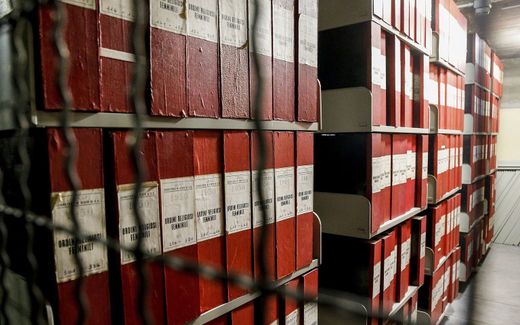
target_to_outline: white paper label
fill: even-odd
[[[402,245],[401,250],[401,271],[403,271],[409,264],[410,260],[411,240],[409,237]]]
[[[134,21],[135,17],[133,5],[133,0],[100,0],[100,11],[102,14],[125,20],[130,21]]]
[[[317,325],[318,323],[318,307],[316,303],[308,303],[304,305],[304,325]]]
[[[382,290],[385,291],[389,287],[394,275],[393,270],[394,267],[393,264],[394,255],[392,250],[392,253],[386,258],[385,259],[383,265],[384,266],[383,285],[384,289]]]
[[[225,173],[225,182],[226,232],[231,233],[251,229],[251,178],[250,180],[251,174],[249,171],[244,171],[240,172],[235,172]]]
[[[263,180],[262,182],[264,198],[264,204],[266,208],[266,224],[274,223],[275,218],[274,205],[274,169],[265,169],[263,173]],[[252,182],[253,204],[253,227],[256,228],[262,226],[262,214],[261,203],[258,192],[257,187],[257,183],[258,171],[255,169],[252,173]]]
[[[407,158],[408,160],[407,154],[396,154],[392,156],[392,172],[393,176],[392,181],[392,185],[398,185],[406,183],[406,172]]]
[[[78,252],[84,267],[84,271],[85,275],[89,275],[103,272],[108,270],[107,250],[105,245],[93,242],[99,239],[106,240],[106,230],[104,198],[104,189],[94,189],[92,190],[82,190],[78,192],[78,197],[76,205],[76,213],[78,222],[82,233],[86,234],[86,238],[78,241]],[[58,283],[64,282],[77,279],[79,275],[75,262],[75,240],[70,234],[63,232],[53,231],[54,251],[54,255],[56,270],[56,279]],[[58,225],[73,229],[73,223],[69,211],[72,201],[72,192],[58,192],[51,195],[52,207],[52,221],[54,225]]]
[[[185,2],[182,0],[150,0],[150,22],[151,26],[159,29],[184,35],[186,34],[186,29]]]
[[[188,9],[187,28],[188,35],[197,38],[216,43],[218,40],[218,26],[217,15],[218,9],[217,0],[186,0]]]
[[[437,170],[438,174],[441,174],[447,171],[449,166],[449,149],[444,148],[444,145],[442,149],[438,151],[438,155]]]
[[[199,242],[218,237],[223,235],[223,223],[224,223],[222,207],[222,174],[211,174],[205,175],[195,176],[195,202],[196,220],[197,242]]]
[[[276,206],[275,210],[276,218],[276,222],[281,221],[295,216],[294,195],[295,197],[294,167],[288,167],[284,168],[275,168],[275,184]]]
[[[220,13],[220,31],[221,43],[236,47],[243,47],[246,45],[248,36],[247,23],[247,0],[220,0],[220,5],[219,9]]]
[[[373,273],[373,284],[372,297],[373,299],[377,297],[378,296],[380,292],[381,280],[381,262],[377,262],[374,266]]]
[[[379,48],[372,46],[372,54],[371,52],[372,58],[371,57],[372,63],[372,83],[381,87],[382,73],[382,69],[380,57],[381,57],[381,53]]]
[[[451,282],[452,284],[456,282],[457,278],[458,271],[457,269],[458,265],[458,261],[454,261],[456,262],[454,263],[452,269]]]
[[[144,183],[138,197],[139,201],[138,205],[140,210],[141,220],[142,226],[141,227],[142,249],[148,254],[153,255],[157,255],[161,254],[161,240],[159,202],[159,191],[157,183],[153,182]],[[138,230],[138,225],[136,222],[133,207],[133,196],[134,186],[131,184],[119,186],[118,191],[117,190],[119,209],[119,240],[121,244],[130,247],[134,247],[139,237]],[[121,251],[121,264],[127,264],[136,260],[132,253],[125,251]]]
[[[407,154],[406,174],[406,178],[409,179],[415,180],[416,176],[416,153],[408,149]]]
[[[299,44],[298,59],[300,64],[304,64],[313,67],[318,67],[318,19],[304,14],[299,15]]]
[[[443,284],[442,277],[436,284],[432,292],[432,310],[435,309],[435,308],[440,300],[441,300],[443,292]]]
[[[426,233],[422,233],[420,238],[420,257],[421,259],[425,257],[426,245]]]
[[[255,45],[251,40],[249,48],[251,52],[253,52],[270,57],[272,56],[272,44],[271,21],[271,1],[261,1],[249,0],[249,40],[255,39],[256,44]],[[256,7],[256,3],[260,5],[260,9],[256,26],[256,33],[253,28],[253,24]],[[253,46],[256,45],[256,48]]]
[[[288,8],[283,7],[281,3],[277,2],[273,7],[273,27],[274,31],[273,48],[273,52],[274,58],[280,60],[288,62],[294,62],[294,7]]]
[[[438,246],[445,234],[446,220],[446,216],[442,216],[439,221],[435,226],[435,246]]]
[[[422,157],[422,178],[423,180],[428,178],[428,152],[423,152]]]
[[[313,212],[313,185],[314,173],[313,175],[314,165],[307,165],[303,166],[297,166],[297,213],[298,215],[306,213]]]
[[[429,100],[430,104],[434,105],[438,105],[438,97],[439,85],[437,81],[436,80],[430,79],[430,93]]]
[[[299,310],[297,309],[286,316],[285,320],[285,324],[288,325],[299,325]]]
[[[195,210],[195,202],[194,181],[194,177],[183,177],[181,178],[165,179],[160,181],[161,193],[162,227],[162,236],[163,240],[162,244],[164,253],[172,250],[191,245],[196,243]]]
[[[89,9],[96,9],[96,5],[95,0],[60,0],[61,2]],[[0,18],[3,17],[5,12],[5,8],[6,8],[10,9],[6,12],[11,12],[9,11],[13,9],[12,8],[9,0],[4,0],[0,1]]]
[[[444,275],[444,291],[445,293],[448,289],[450,282],[451,266],[447,265],[447,268]]]

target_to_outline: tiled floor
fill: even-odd
[[[484,262],[471,279],[469,284],[454,303],[449,308],[447,312],[447,316],[442,324],[447,325],[460,325],[464,324],[485,325],[494,325],[498,324],[511,325],[520,325],[520,247],[494,244]],[[473,300],[473,311],[470,316],[467,310],[471,309],[469,304]],[[469,299],[472,295],[475,299]]]

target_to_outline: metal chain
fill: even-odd
[[[136,297],[140,320],[142,324],[151,324],[152,320],[147,308],[148,274],[144,260],[145,254],[143,250],[143,217],[139,202],[139,196],[142,189],[145,175],[145,169],[140,154],[141,147],[144,130],[143,129],[142,121],[146,112],[145,92],[148,73],[146,38],[146,28],[148,25],[148,14],[149,10],[148,1],[138,0],[132,0],[134,17],[132,22],[131,39],[131,46],[135,59],[135,63],[133,67],[131,84],[130,89],[130,98],[131,106],[135,112],[134,117],[134,126],[128,144],[131,155],[133,167],[135,171],[135,177],[132,204],[134,216],[138,234],[133,253],[135,257],[135,268],[137,269],[139,282],[138,289],[138,293]]]
[[[74,234],[81,234],[81,226],[78,219],[77,211],[78,191],[81,187],[81,182],[76,167],[78,149],[75,135],[70,126],[70,114],[73,104],[73,100],[71,91],[68,85],[69,72],[70,64],[69,59],[70,55],[67,44],[64,38],[64,30],[67,23],[67,14],[63,3],[58,0],[53,0],[53,39],[56,52],[59,62],[56,72],[56,86],[62,102],[62,112],[60,120],[60,125],[63,137],[65,141],[64,158],[64,169],[67,179],[68,184],[72,192],[69,213],[72,221]],[[85,324],[87,316],[88,302],[83,291],[84,285],[84,266],[79,251],[79,240],[74,235],[74,261],[78,277],[75,283],[75,298],[78,308],[77,324],[81,325]]]

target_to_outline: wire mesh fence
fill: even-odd
[[[143,247],[143,220],[142,211],[139,207],[139,197],[147,171],[141,160],[140,153],[144,130],[142,121],[147,112],[146,85],[149,75],[147,43],[147,30],[149,15],[148,1],[133,0],[133,22],[129,40],[135,60],[133,64],[129,100],[134,111],[134,126],[128,138],[128,153],[131,157],[134,175],[133,199],[132,203],[135,223],[138,227],[136,245],[126,246],[111,238],[93,238],[84,232],[78,219],[77,203],[79,191],[82,187],[77,171],[77,142],[71,127],[71,112],[74,106],[74,99],[68,86],[69,74],[69,52],[63,35],[67,19],[62,1],[14,0],[0,3],[0,28],[8,28],[10,53],[0,53],[9,60],[0,62],[9,70],[10,80],[3,80],[1,86],[8,96],[0,97],[2,116],[13,119],[17,130],[4,134],[12,144],[1,152],[15,156],[15,163],[12,169],[0,171],[0,188],[6,175],[13,176],[17,180],[20,208],[9,206],[1,191],[0,198],[0,324],[10,324],[7,312],[10,292],[7,272],[11,264],[7,246],[10,230],[6,223],[7,220],[18,220],[23,223],[26,238],[25,253],[27,269],[27,282],[30,304],[29,317],[32,324],[46,324],[51,322],[48,311],[48,304],[37,282],[39,266],[34,252],[35,240],[35,228],[45,229],[50,232],[64,232],[74,237],[74,250],[78,250],[81,241],[95,241],[116,252],[124,251],[132,253],[135,258],[135,267],[138,272],[138,293],[135,305],[138,309],[139,321],[144,324],[152,324],[152,318],[147,308],[146,299],[149,286],[146,261],[155,261],[174,270],[198,274],[206,279],[234,284],[253,293],[259,293],[254,315],[256,324],[265,324],[265,296],[272,295],[286,297],[302,303],[316,303],[322,308],[330,310],[339,323],[349,323],[349,319],[370,317],[388,319],[388,312],[367,312],[358,302],[368,305],[367,299],[338,292],[320,291],[318,296],[280,286],[278,282],[269,280],[266,274],[265,252],[266,248],[266,210],[263,189],[263,172],[266,167],[266,146],[264,137],[259,137],[259,163],[255,168],[260,171],[256,182],[262,208],[262,223],[259,246],[261,259],[259,280],[178,257],[163,255],[155,256],[147,253]],[[31,165],[39,162],[31,161],[29,147],[31,123],[29,116],[33,99],[30,90],[30,50],[28,37],[35,12],[40,6],[50,6],[53,18],[52,39],[57,60],[55,84],[61,103],[60,129],[65,145],[63,150],[65,173],[72,195],[69,212],[72,222],[72,227],[54,223],[52,219],[31,211],[32,199],[28,183],[28,177]],[[89,313],[95,312],[89,308],[84,292],[85,266],[79,254],[75,254],[74,262],[78,272],[78,279],[75,283],[74,295],[78,313],[77,324],[85,324]],[[261,119],[263,85],[259,59],[256,52],[252,50],[257,87],[253,104],[256,130],[260,132],[264,129]],[[256,0],[252,26],[254,31],[250,46],[257,47],[256,23],[262,7],[256,4],[261,0]],[[389,320],[398,323],[403,320],[393,315]]]

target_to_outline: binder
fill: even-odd
[[[417,178],[416,187],[415,206],[424,209],[427,207],[428,201],[428,160],[429,142],[428,135],[417,135],[417,153],[416,157],[417,165]]]
[[[416,206],[415,201],[415,195],[416,183],[420,181],[417,178],[417,158],[418,154],[417,145],[417,135],[406,135],[406,180],[405,189],[406,197],[404,213],[412,210]]]
[[[250,116],[255,117],[254,105],[256,97],[256,90],[262,86],[262,95],[259,102],[261,110],[259,118],[262,120],[273,120],[273,70],[272,27],[272,13],[271,0],[258,1],[258,4],[261,6],[258,18],[257,26],[256,49],[251,41],[249,45],[249,74],[250,78],[249,82],[250,104]],[[253,24],[255,8],[255,1],[249,0],[248,3],[249,25],[249,39],[253,41],[254,35]],[[257,74],[254,63],[254,53],[256,53],[262,77],[262,85],[260,85],[257,84]]]
[[[429,101],[430,89],[429,91],[430,83],[429,79],[430,77],[430,69],[429,56],[423,54],[414,56],[414,91],[413,95],[414,99],[414,125],[421,128],[429,128],[430,122],[430,112]]]
[[[427,216],[420,216],[412,218],[411,241],[410,275],[410,284],[415,286],[419,286],[423,285],[424,281],[425,259],[426,242],[427,226]]]
[[[74,262],[74,242],[72,236],[55,230],[52,234],[45,234],[46,242],[50,245],[45,245],[36,237],[38,244],[35,250],[39,259],[39,277],[43,282],[40,286],[52,305],[55,319],[62,324],[74,324],[78,318],[79,307],[75,301],[75,290],[79,275]],[[100,239],[107,239],[106,226],[104,182],[103,175],[103,151],[102,134],[100,129],[72,129],[78,142],[78,157],[76,168],[81,184],[81,188],[78,193],[77,217],[82,232]],[[50,195],[43,200],[35,200],[35,213],[45,214],[52,218],[53,224],[73,227],[69,212],[72,194],[65,172],[64,158],[65,142],[59,129],[49,128],[36,133],[36,142],[41,144],[35,151],[38,155],[37,159],[44,160],[40,166],[35,166],[38,171],[30,179],[36,182],[30,186],[41,195],[42,185],[49,189]],[[92,241],[82,241],[78,243],[79,255],[84,265],[84,294],[89,308],[98,312],[88,314],[86,324],[110,324],[111,307],[110,300],[107,248]]]
[[[247,304],[242,306],[232,311],[230,316],[230,320],[231,324],[237,324],[235,325],[246,324],[254,324],[254,305],[253,303],[249,303]]]
[[[155,0],[150,2],[150,51],[150,114],[155,115],[178,117],[186,117],[188,114],[187,108],[186,69],[186,41],[187,25],[186,20],[182,16],[184,9],[182,2],[170,1],[164,6],[165,2]]]
[[[442,257],[446,256],[446,241],[445,237],[446,233],[446,205],[441,203],[441,204],[434,207],[430,209],[428,217],[428,229],[430,230],[427,234],[427,246],[431,248],[434,252],[433,257],[433,268],[434,270],[438,268],[440,264]]]
[[[393,229],[381,238],[382,244],[382,257],[381,274],[382,278],[381,283],[381,311],[383,315],[388,315],[391,310],[393,305],[396,301],[397,263],[397,232]]]
[[[276,275],[275,262],[275,178],[274,164],[273,132],[267,131],[260,133],[253,131],[251,134],[251,154],[252,202],[253,209],[252,213],[253,217],[253,242],[254,276],[257,280],[261,278],[260,269],[261,258],[259,249],[262,221],[262,212],[258,190],[257,179],[259,171],[257,170],[260,157],[259,151],[260,147],[259,140],[260,135],[264,137],[265,151],[265,168],[263,174],[263,190],[266,215],[265,214],[266,222],[265,230],[266,236],[265,258],[266,268],[266,272],[265,276],[269,279],[275,279]]]
[[[301,283],[301,288],[306,296],[317,297],[318,295],[318,271],[317,269],[303,275]],[[317,324],[318,320],[318,306],[316,303],[309,302],[304,304],[301,308],[300,306],[302,318],[302,323],[305,325]]]
[[[74,99],[74,110],[87,111],[99,111],[100,107],[99,98],[99,84],[98,80],[99,65],[98,30],[96,7],[96,2],[87,0],[80,1],[65,0],[63,6],[69,21],[64,27],[64,39],[69,51],[69,75],[67,83]],[[56,82],[56,70],[58,63],[55,52],[55,47],[52,39],[53,27],[52,9],[48,6],[39,6],[38,11],[38,31],[40,74],[41,78],[43,105],[43,110],[53,110],[62,109],[62,102]]]
[[[218,19],[219,15],[218,6],[218,0],[187,0],[186,5],[187,24],[186,57],[187,62],[186,75],[187,89],[188,111],[188,116],[207,117],[218,118],[220,114],[219,97],[219,82]]]
[[[100,71],[96,78],[99,78],[100,88],[100,103],[101,111],[110,112],[128,113],[133,111],[129,101],[129,91],[132,78],[132,70],[135,59],[131,48],[131,44],[128,40],[131,34],[131,25],[134,18],[133,5],[131,0],[99,0],[99,11],[98,15],[100,50],[99,54],[100,56],[99,63]]]
[[[407,164],[408,160],[407,149],[407,135],[399,134],[392,134],[392,184],[391,188],[392,192],[391,209],[391,217],[395,218],[402,215],[406,212],[407,202],[407,197],[406,192],[407,186]]]
[[[137,239],[137,226],[132,208],[134,185],[134,171],[126,140],[128,135],[127,131],[111,131],[106,134],[106,144],[105,163],[108,170],[106,183],[110,188],[110,201],[107,205],[107,221],[109,232],[123,245],[133,247]],[[162,254],[158,178],[155,152],[156,148],[155,137],[151,132],[144,132],[143,139],[139,157],[145,166],[146,174],[139,196],[141,206],[142,238],[142,247],[147,254],[154,255]],[[120,253],[112,252],[110,257],[111,281],[111,304],[115,310],[112,321],[121,324],[133,324],[139,321],[137,298],[139,286],[139,278],[134,256],[131,252],[121,251]],[[145,262],[149,276],[149,288],[146,302],[155,323],[164,325],[165,321],[164,289],[163,268],[161,264],[154,262]]]
[[[286,296],[283,300],[284,302],[285,324],[290,325],[296,325],[300,324],[301,314],[300,316],[300,311],[298,307],[298,302]],[[300,278],[295,278],[297,279],[292,280],[285,284],[286,288],[292,292],[297,292],[300,280]]]
[[[314,134],[307,132],[297,132],[296,136],[296,210],[297,214],[296,221],[296,269],[300,269],[311,264],[313,257],[313,231],[314,217],[313,213],[314,179]]]
[[[195,211],[196,219],[198,263],[212,266],[218,269],[225,269],[226,263],[224,217],[225,219],[223,196],[223,146],[222,133],[218,131],[194,131],[193,140],[193,149],[195,184]],[[206,279],[199,276],[199,302],[200,314],[222,304],[226,301],[226,283]]]
[[[396,297],[396,301],[402,301],[407,293],[410,281],[411,241],[412,220],[408,220],[401,224],[397,229],[397,274]]]
[[[237,273],[251,277],[253,276],[253,250],[251,203],[250,137],[248,131],[224,131],[223,137],[224,165],[224,186],[226,246],[226,271],[233,273]],[[227,297],[229,302],[230,301],[246,294],[245,290],[228,282]],[[241,312],[243,313],[247,312],[247,309]],[[248,309],[251,313],[254,309]]]
[[[227,118],[250,118],[249,79],[248,19],[247,0],[219,0],[219,56],[220,62],[219,66],[221,107],[222,111],[221,116]]]
[[[395,35],[388,35],[386,39],[388,43],[387,50],[387,58],[389,75],[388,92],[388,108],[389,124],[396,126],[401,126],[401,89],[402,91],[401,82],[401,40]],[[399,1],[394,2],[399,4]]]
[[[401,31],[402,27],[401,14],[401,4],[402,0],[396,0],[391,2],[392,8],[392,25],[396,30]]]
[[[413,127],[413,95],[414,91],[413,60],[410,47],[406,44],[402,43],[401,60],[402,67],[401,72],[401,81],[402,85],[401,87],[402,91],[401,92],[401,125],[405,127]]]
[[[295,139],[293,132],[274,132],[273,136],[275,187],[275,215],[276,271],[276,278],[279,279],[294,272],[296,268],[296,250],[295,191]]]
[[[298,0],[297,15],[297,42],[298,46],[297,51],[298,62],[297,75],[297,121],[314,122],[318,121],[319,116],[318,101],[318,58],[318,0]]]
[[[276,120],[295,121],[295,87],[296,83],[295,56],[295,0],[272,0],[272,33],[273,55],[273,118]]]
[[[194,131],[156,131],[157,164],[160,187],[162,239],[163,256],[180,257],[193,261],[197,261],[198,255],[196,241],[194,173],[193,141]],[[164,283],[167,323],[172,324],[183,324],[194,319],[200,314],[199,301],[200,297],[198,277],[194,274],[175,271],[168,267],[164,267]]]

